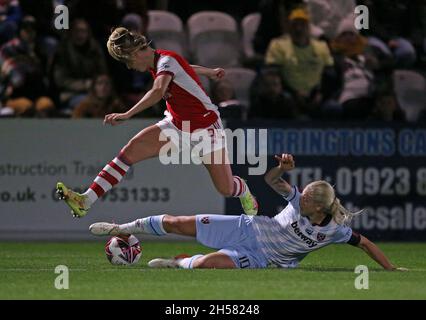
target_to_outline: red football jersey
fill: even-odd
[[[172,76],[172,80],[169,85],[165,98],[168,112],[171,114],[173,124],[180,129],[182,129],[182,121],[190,121],[190,128],[191,132],[197,129],[209,127],[218,120],[219,114],[217,106],[212,103],[201,84],[198,76],[186,60],[174,52],[170,51],[157,49],[155,52],[154,69],[150,70],[154,79],[158,76],[164,74],[168,74]]]

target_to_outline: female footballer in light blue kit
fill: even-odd
[[[288,205],[278,214],[272,218],[264,216],[199,215],[191,216],[179,216],[161,215],[138,219],[130,223],[120,225],[102,222],[93,224],[88,228],[94,235],[116,235],[141,234],[164,235],[170,233],[196,237],[197,241],[205,246],[219,250],[213,253],[189,257],[181,255],[171,259],[156,258],[147,264],[151,267],[210,268],[266,268],[269,264],[284,268],[295,268],[308,253],[334,243],[347,243],[362,249],[386,270],[404,270],[404,268],[396,268],[376,245],[363,236],[356,233],[349,226],[353,217],[361,212],[352,213],[341,205],[332,186],[327,181],[315,181],[306,186],[301,194],[295,186],[289,185],[282,177],[284,172],[292,170],[295,165],[292,155],[284,154],[280,157],[276,156],[279,164],[265,175],[265,181],[288,201]]]

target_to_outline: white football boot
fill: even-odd
[[[190,257],[190,256],[185,254],[181,254],[171,259],[158,258],[151,260],[148,262],[148,266],[152,268],[179,268],[179,261],[182,259]]]
[[[148,267],[155,268],[177,268],[179,267],[178,263],[176,259],[171,259],[155,258],[157,259],[150,260],[148,263]]]
[[[118,224],[109,223],[105,222],[99,222],[97,223],[93,223],[93,224],[89,226],[89,230],[93,235],[100,236],[109,235],[114,236],[118,235],[122,235],[126,234],[119,230],[120,229]]]

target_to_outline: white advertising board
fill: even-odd
[[[187,215],[203,213],[224,213],[225,202],[223,197],[216,191],[205,168],[201,165],[162,165],[158,159],[151,159],[134,165],[123,181],[102,199],[95,203],[87,216],[81,219],[72,218],[69,208],[62,201],[58,201],[55,192],[56,181],[61,181],[70,187],[85,190],[104,166],[114,158],[131,137],[144,128],[156,122],[154,119],[144,120],[133,120],[114,127],[103,125],[102,120],[69,120],[5,119],[0,122],[0,240],[24,240],[28,239],[53,240],[64,240],[89,239],[93,238],[88,231],[88,226],[95,221],[113,221],[120,223],[151,215],[167,213],[175,215]]]

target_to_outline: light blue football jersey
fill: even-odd
[[[288,196],[284,198],[288,201],[288,205],[278,214],[272,218],[264,216],[253,216],[253,227],[255,231],[256,237],[262,251],[269,263],[285,268],[295,268],[307,254],[313,251],[334,243],[344,243],[348,242],[352,234],[352,229],[345,225],[339,225],[332,218],[325,226],[316,225],[312,225],[308,218],[304,217],[300,214],[300,193],[295,185]]]

